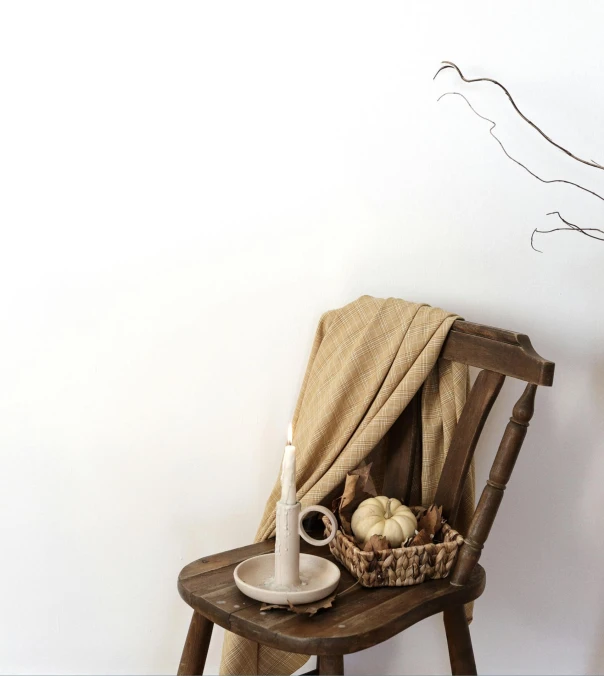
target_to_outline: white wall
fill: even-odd
[[[539,394],[535,419],[484,557],[489,580],[472,629],[479,668],[483,673],[600,673],[604,671],[601,513],[604,506],[602,299],[604,245],[567,232],[540,239],[541,255],[528,245],[533,228],[552,226],[545,213],[557,209],[589,226],[602,224],[602,204],[565,186],[543,186],[508,161],[461,99],[435,99],[460,83],[450,72],[431,82],[440,59],[454,59],[471,74],[498,76],[550,134],[582,155],[604,162],[601,30],[604,12],[601,2],[508,2],[496,3],[60,3],[4,3],[0,9],[0,286],[2,315],[0,365],[0,532],[0,668],[3,673],[161,674],[175,671],[191,613],[176,593],[176,574],[190,559],[250,542],[274,479],[319,314],[365,293],[424,301],[457,311],[468,319],[527,332],[540,354],[557,362],[556,386]],[[441,620],[434,617],[384,645],[346,659],[347,673],[447,673],[448,665]],[[495,116],[508,149],[548,176],[581,179],[604,191],[603,173],[581,168],[529,133],[493,86],[464,87],[481,113]],[[521,387],[511,383],[496,405],[481,448],[481,476]],[[207,670],[216,673],[222,634],[216,631]]]

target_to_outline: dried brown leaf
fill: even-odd
[[[379,552],[386,550],[391,549],[391,546],[388,540],[383,536],[373,534],[364,546],[362,551],[368,552],[372,551]]]
[[[432,535],[425,529],[421,529],[413,538],[408,546],[418,546],[428,544],[432,541]]]
[[[262,612],[273,609],[288,609],[288,607],[283,605],[275,604],[262,604],[260,607],[260,611]]]
[[[369,495],[371,497],[377,496],[377,491],[370,473],[372,465],[372,462],[365,465],[352,471],[351,474],[360,476],[359,484],[359,488]]]
[[[309,604],[295,605],[289,604],[289,610],[297,614],[306,614],[309,616],[315,615],[319,610],[331,608],[336,597],[336,593],[318,601]]]
[[[370,474],[372,463],[367,464],[352,471],[347,474],[343,493],[339,501],[334,502],[343,532],[351,534],[351,521],[352,515],[361,502],[370,497],[374,497],[378,494]]]
[[[424,516],[427,511],[427,507],[417,507],[415,510],[415,514],[418,521]]]
[[[272,604],[264,604],[260,606],[260,611],[265,611],[273,609],[283,609],[298,614],[304,614],[310,617],[316,614],[319,610],[331,608],[336,597],[336,593],[325,598],[311,603],[295,605],[288,603],[288,605]]]
[[[438,507],[433,504],[418,518],[418,530],[420,531],[424,530],[433,535],[437,533],[442,526],[443,521],[442,516],[442,507]]]
[[[339,500],[338,509],[341,510],[345,508],[349,504],[353,501],[356,493],[356,488],[359,481],[360,477],[351,473],[346,475],[345,483],[343,493]]]

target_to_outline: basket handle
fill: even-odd
[[[321,546],[329,544],[335,537],[337,532],[338,526],[335,515],[326,507],[319,505],[311,505],[302,510],[299,516],[299,534],[305,541],[314,546]],[[327,516],[331,523],[331,533],[327,538],[320,540],[313,538],[306,532],[303,526],[303,520],[310,512],[319,512]]]

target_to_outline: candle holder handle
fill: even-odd
[[[299,519],[299,534],[308,543],[315,546],[321,546],[329,544],[335,537],[338,527],[336,518],[332,511],[325,507],[320,505],[313,505],[307,507],[300,512]],[[308,514],[313,512],[318,512],[323,514],[330,519],[332,528],[331,533],[327,538],[320,540],[313,538],[306,532],[303,526],[303,520]]]

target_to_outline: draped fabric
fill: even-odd
[[[422,503],[428,505],[432,502],[450,441],[467,397],[469,380],[467,366],[438,358],[442,346],[457,315],[425,305],[392,298],[384,299],[364,296],[340,309],[327,312],[321,317],[295,411],[293,425],[297,459],[297,496],[303,507],[319,503],[344,480],[347,473],[358,466],[380,442],[422,385]],[[227,631],[225,639],[220,673],[224,675],[257,674],[290,674],[306,662],[309,656],[292,654],[262,646]],[[266,539],[275,535],[275,508],[280,495],[280,484],[278,480],[268,500],[255,541]],[[466,484],[457,526],[463,531],[464,523],[472,514],[474,502],[473,467]]]

